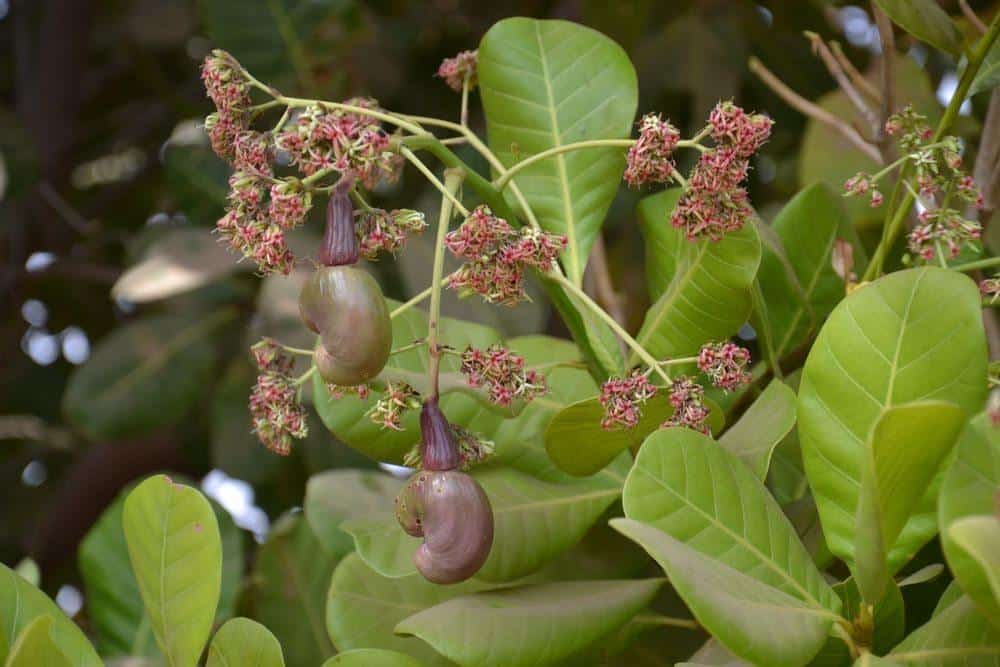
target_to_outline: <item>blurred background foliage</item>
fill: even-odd
[[[330,99],[372,94],[390,109],[455,119],[459,99],[433,75],[442,58],[475,46],[492,22],[511,15],[570,19],[595,27],[623,44],[640,73],[640,112],[659,110],[685,130],[697,129],[716,100],[729,98],[775,117],[774,136],[753,165],[750,196],[765,220],[802,186],[821,179],[836,186],[866,164],[863,157],[824,127],[808,122],[747,71],[753,54],[795,91],[854,122],[850,108],[802,32],[809,29],[840,43],[858,69],[869,72],[878,63],[878,36],[866,5],[821,2],[530,0],[485,3],[448,0],[0,0],[0,38],[5,56],[0,74],[0,296],[3,306],[0,332],[0,560],[11,565],[29,556],[41,567],[42,587],[72,614],[81,610],[77,547],[108,505],[132,481],[155,471],[172,469],[194,480],[259,539],[282,513],[301,504],[308,475],[331,468],[374,466],[314,424],[311,437],[286,460],[267,453],[252,436],[245,402],[255,375],[246,350],[264,332],[300,344],[306,330],[298,323],[295,279],[260,279],[214,243],[209,233],[225,202],[227,167],[211,153],[199,124],[210,109],[198,76],[201,58],[214,46],[232,51],[254,75],[289,94]],[[633,330],[647,305],[635,204],[640,194],[622,189],[603,228],[609,266]],[[956,85],[956,62],[899,34],[898,97],[934,117]],[[540,296],[531,304],[507,311],[448,298],[445,314],[488,322],[507,334],[566,332]],[[422,289],[429,275],[429,239],[414,239],[400,261],[376,264],[388,297],[404,298]],[[377,192],[379,206],[418,208],[433,216],[436,197],[418,178]],[[976,133],[985,102],[980,95],[962,117],[958,133]],[[863,235],[870,215],[860,200],[848,210]],[[998,7],[987,1],[970,3],[986,18]],[[299,541],[295,528],[284,524],[278,540]],[[481,131],[483,120],[474,103],[471,124]],[[317,226],[296,242],[306,246]],[[959,17],[955,2],[941,3]]]

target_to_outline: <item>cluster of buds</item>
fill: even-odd
[[[207,117],[205,125],[213,148],[222,158],[232,159],[236,140],[249,126],[248,108],[251,104],[249,93],[249,84],[240,65],[230,54],[220,50],[215,50],[204,60],[201,76],[208,96],[216,106],[217,111]]]
[[[885,133],[896,138],[901,149],[908,153],[913,152],[933,137],[933,130],[927,122],[926,117],[918,113],[911,105],[907,105],[903,110],[890,116],[884,126]]]
[[[375,260],[381,251],[395,255],[403,246],[406,240],[407,233],[420,233],[427,227],[424,214],[415,210],[403,209],[390,211],[374,208],[355,210],[356,235],[358,239],[360,254],[370,260]]]
[[[720,102],[709,116],[709,129],[716,145],[713,149],[703,152],[692,172],[683,196],[675,207],[671,216],[671,223],[675,228],[683,229],[688,240],[695,241],[706,239],[717,241],[729,232],[738,231],[753,214],[743,182],[747,176],[750,158],[768,140],[773,122],[767,116],[760,114],[749,114],[731,102]]]
[[[639,422],[642,416],[642,407],[645,402],[656,395],[657,389],[648,379],[645,374],[639,371],[634,371],[631,375],[624,377],[611,377],[602,385],[599,400],[606,413],[600,425],[606,430],[611,430],[617,427],[628,429],[634,428]]]
[[[395,382],[389,381],[386,385],[384,393],[372,408],[369,416],[373,423],[380,425],[383,429],[402,430],[402,419],[405,413],[421,406],[420,395],[412,386],[404,382]]]
[[[491,441],[483,439],[476,434],[456,424],[450,424],[458,451],[458,468],[466,472],[475,466],[484,462],[494,454],[495,444]],[[423,443],[419,441],[404,457],[403,462],[405,466],[418,469],[422,468],[423,462]]]
[[[750,359],[750,351],[731,342],[723,343],[708,343],[701,348],[697,360],[697,365],[700,371],[707,375],[715,386],[728,391],[733,391],[741,385],[750,382],[751,376],[747,369]]]
[[[883,193],[878,189],[877,183],[872,176],[863,172],[859,172],[845,182],[844,186],[847,195],[852,196],[857,196],[866,194],[870,194],[870,203],[871,207],[876,208],[882,205],[884,198]]]
[[[478,51],[472,50],[459,52],[455,57],[444,59],[438,69],[437,76],[444,80],[449,87],[456,92],[461,92],[467,83],[469,90],[474,89],[478,82],[477,66],[478,58]]]
[[[704,401],[704,388],[690,377],[686,376],[679,376],[672,381],[669,392],[669,399],[674,411],[670,419],[663,423],[661,427],[686,427],[706,434],[710,431],[706,422],[710,411]]]
[[[630,187],[636,188],[649,183],[667,183],[672,179],[676,168],[672,155],[680,139],[679,131],[668,121],[662,119],[659,114],[647,113],[639,122],[639,137],[629,150],[626,159],[627,166],[623,178]]]
[[[292,440],[305,438],[308,434],[307,415],[298,399],[298,393],[291,374],[294,362],[274,339],[265,338],[251,348],[259,373],[256,384],[250,396],[249,405],[254,431],[263,444],[270,450],[281,455],[288,455],[291,450]]]
[[[918,217],[919,222],[910,233],[907,238],[909,250],[925,261],[929,262],[940,256],[950,259],[957,258],[963,247],[980,238],[982,229],[978,222],[966,219],[958,210],[940,207],[922,211]]]
[[[317,105],[306,107],[299,115],[291,128],[280,133],[276,140],[277,147],[287,152],[292,162],[303,174],[310,175],[323,170],[333,169],[342,174],[350,174],[368,188],[373,188],[383,180],[395,181],[398,177],[402,166],[402,158],[390,145],[390,137],[382,128],[378,120],[368,115]],[[377,101],[368,98],[355,98],[345,101],[346,105],[368,109],[378,109]]]
[[[528,401],[546,392],[547,388],[544,376],[534,370],[526,369],[524,358],[495,343],[485,350],[469,347],[461,354],[461,371],[466,377],[468,384],[473,387],[486,387],[490,400],[500,406],[509,406],[516,399]]]
[[[460,227],[446,235],[445,245],[455,256],[468,260],[450,277],[449,286],[463,293],[478,293],[491,303],[513,305],[526,298],[524,287],[524,266],[532,266],[544,272],[550,270],[556,258],[566,244],[565,237],[528,228],[516,230],[505,220],[494,215],[487,206],[481,205],[472,211]]]
[[[1000,277],[995,277],[982,280],[979,284],[979,289],[984,302],[990,305],[995,305],[1000,302]]]

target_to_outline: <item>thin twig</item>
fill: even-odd
[[[864,98],[861,93],[848,76],[839,61],[822,38],[817,33],[810,31],[804,31],[805,36],[810,40],[814,55],[818,55],[843,92],[872,129],[873,137],[878,130],[880,124],[875,111]]]
[[[843,120],[801,96],[790,88],[768,69],[757,58],[753,57],[748,62],[749,69],[789,105],[806,115],[819,121],[831,127],[866,155],[879,164],[883,163],[881,154],[875,146],[867,141],[856,129]]]
[[[441,291],[443,287],[444,245],[453,211],[452,205],[456,201],[454,195],[459,189],[464,178],[463,170],[450,168],[445,170],[445,180],[435,244],[431,286],[431,301],[428,317],[428,333],[426,339],[429,357],[428,374],[431,390],[431,397],[437,399],[439,392],[439,374],[441,354],[439,340],[439,330]]]
[[[855,86],[865,94],[873,101],[880,104],[882,100],[881,94],[878,88],[856,68],[844,52],[840,43],[836,41],[831,41],[829,45],[834,55],[844,70],[850,77]]]
[[[880,84],[882,90],[881,94],[880,121],[875,136],[887,161],[891,159],[891,145],[885,131],[885,124],[888,119],[895,111],[895,74],[894,70],[895,42],[893,27],[889,18],[879,6],[873,2],[872,9],[880,36],[881,52]]]
[[[592,282],[593,291],[597,301],[620,325],[625,326],[626,321],[622,297],[614,288],[607,261],[606,248],[603,237],[598,233],[592,248],[585,272],[585,281],[588,277]],[[623,354],[628,351],[623,340],[618,340]]]
[[[963,13],[969,22],[978,30],[980,34],[985,34],[988,28],[986,24],[981,20],[975,12],[968,4],[967,0],[959,0],[959,5]]]

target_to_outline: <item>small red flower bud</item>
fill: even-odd
[[[437,76],[443,79],[448,86],[456,92],[461,92],[467,80],[470,91],[474,89],[478,82],[477,64],[478,60],[478,51],[469,50],[461,52],[454,57],[444,59],[438,69]]]

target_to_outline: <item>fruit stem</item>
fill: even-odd
[[[439,377],[441,352],[439,346],[439,327],[441,292],[443,287],[444,251],[444,244],[453,210],[452,200],[459,189],[464,178],[464,170],[448,168],[445,172],[444,186],[447,194],[442,197],[435,247],[431,288],[431,300],[429,313],[427,342],[429,355],[429,364],[428,371],[431,388],[430,398],[436,400],[439,393]]]

